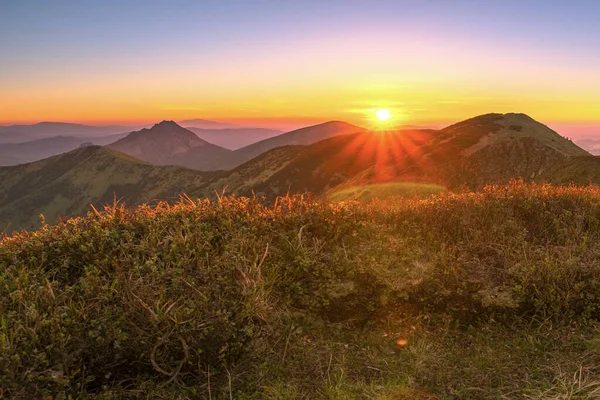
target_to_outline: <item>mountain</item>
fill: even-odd
[[[457,189],[468,187],[476,189],[491,183],[504,183],[514,178],[537,179],[548,178],[548,173],[554,166],[575,158],[587,160],[591,155],[549,128],[525,115],[512,113],[482,115],[439,130],[404,130],[384,132],[367,132],[338,136],[306,146],[289,146],[272,150],[236,168],[220,178],[219,185],[229,181],[240,182],[239,186],[231,185],[232,192],[246,195],[252,192],[269,197],[307,191],[322,193],[349,186],[380,182],[395,181],[423,182],[434,183]],[[284,158],[278,156],[282,151],[286,154]]]
[[[188,127],[186,128],[195,133],[199,137],[211,143],[228,149],[235,150],[272,137],[280,135],[284,132],[279,130],[259,128],[245,128],[213,129],[204,129],[192,127]]]
[[[0,225],[16,228],[33,226],[42,212],[51,222],[56,215],[79,215],[89,209],[89,205],[112,201],[113,195],[124,197],[129,205],[151,200],[172,200],[184,191],[192,197],[205,197],[224,190],[228,194],[265,196],[268,200],[290,193],[312,192],[324,196],[339,190],[371,183],[399,182],[434,183],[456,191],[464,188],[479,189],[488,184],[505,183],[515,178],[556,183],[600,183],[600,158],[594,157],[554,131],[523,114],[487,114],[452,125],[440,130],[404,130],[380,132],[364,131],[339,135],[307,145],[286,145],[271,149],[231,170],[203,172],[177,167],[154,166],[108,148],[90,146],[31,164],[0,168]],[[181,155],[201,158],[206,146],[190,146],[197,141],[205,142],[173,122],[164,122],[152,128],[135,133],[132,139],[153,142],[174,160]],[[162,144],[165,135],[169,137],[168,144]]]
[[[105,145],[125,137],[128,133],[124,133],[105,136],[95,137],[84,137],[60,136],[19,143],[12,143],[0,144],[0,166],[7,166],[20,164],[37,161],[46,158],[73,150],[85,143],[96,145]]]
[[[227,155],[230,151],[201,139],[189,130],[182,127],[172,121],[164,121],[147,130],[147,128],[131,133],[125,137],[109,145],[108,147],[156,165],[177,165],[195,168],[198,164]]]
[[[57,122],[42,122],[31,125],[22,125],[0,126],[0,143],[21,143],[41,139],[60,136],[88,137],[98,137],[132,131],[132,127],[124,126],[94,126],[78,124]]]
[[[365,131],[366,129],[340,121],[331,121],[321,124],[307,127],[292,131],[273,137],[266,139],[239,149],[225,156],[215,160],[201,165],[199,169],[210,170],[228,170],[236,167],[248,161],[273,148],[290,145],[306,145],[335,136]]]
[[[98,207],[108,203],[112,204],[114,197],[123,198],[127,204],[133,205],[152,201],[156,199],[167,200],[177,199],[184,190],[192,195],[202,195],[200,188],[205,186],[211,174],[178,167],[164,167],[154,166],[106,147],[88,146],[67,153],[29,164],[0,168],[0,218],[0,231],[39,226],[39,215],[43,213],[48,223],[54,223],[58,215],[67,216],[81,215],[91,210],[90,204],[94,204]]]

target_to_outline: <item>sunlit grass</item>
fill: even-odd
[[[0,241],[0,397],[12,398],[97,397],[105,398],[382,399],[592,398],[599,393],[600,281],[600,190],[593,187],[556,187],[515,182],[506,187],[490,187],[478,193],[442,193],[425,197],[378,199],[362,202],[331,203],[306,196],[280,197],[275,204],[265,204],[258,199],[224,197],[215,202],[184,198],[178,203],[127,209],[117,204],[64,223],[14,235]]]
[[[332,192],[328,197],[330,201],[335,202],[354,200],[363,202],[375,199],[384,200],[393,197],[405,197],[426,196],[438,194],[447,191],[445,187],[438,185],[426,183],[410,182],[388,182],[382,183],[362,185],[346,188]]]

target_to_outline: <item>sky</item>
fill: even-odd
[[[600,136],[600,1],[389,0],[216,1],[121,1],[60,0],[54,1],[0,0],[0,125],[46,121],[63,121],[97,124],[138,124],[170,119],[176,120],[201,118],[275,127],[286,127],[330,120],[343,120],[361,125],[375,124],[374,110],[390,109],[393,124],[441,125],[488,112],[523,112],[542,122]]]

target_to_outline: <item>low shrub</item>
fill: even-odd
[[[301,196],[278,199],[275,205],[264,205],[259,199],[222,198],[217,201],[183,199],[178,204],[130,209],[118,205],[55,225],[1,239],[0,251],[0,386],[13,397],[41,397],[58,393],[78,397],[115,393],[125,389],[174,384],[190,397],[208,393],[254,393],[275,350],[283,347],[283,360],[291,340],[309,324],[340,324],[342,331],[368,330],[390,317],[448,318],[459,326],[475,326],[492,320],[509,321],[514,318],[551,320],[556,322],[593,321],[600,317],[600,190],[593,187],[559,187],[513,182],[505,187],[489,187],[478,193],[445,193],[425,199],[393,199],[332,204]]]

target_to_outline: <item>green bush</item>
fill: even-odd
[[[383,200],[329,204],[304,195],[278,199],[275,205],[264,205],[259,199],[222,198],[217,202],[183,200],[175,205],[144,206],[130,210],[118,205],[33,232],[21,232],[0,241],[0,385],[11,397],[40,397],[60,393],[76,397],[114,393],[119,398],[119,390],[176,385],[187,396],[199,396],[212,388],[214,394],[255,393],[266,370],[285,361],[272,362],[273,349],[286,349],[307,326],[322,326],[326,338],[333,322],[349,332],[364,330],[388,317],[450,318],[462,327],[515,317],[559,321],[592,321],[600,318],[600,190],[593,187],[555,187],[515,182],[505,187],[490,187],[478,193],[447,193],[425,199]],[[302,356],[296,353],[294,363],[303,363]]]

